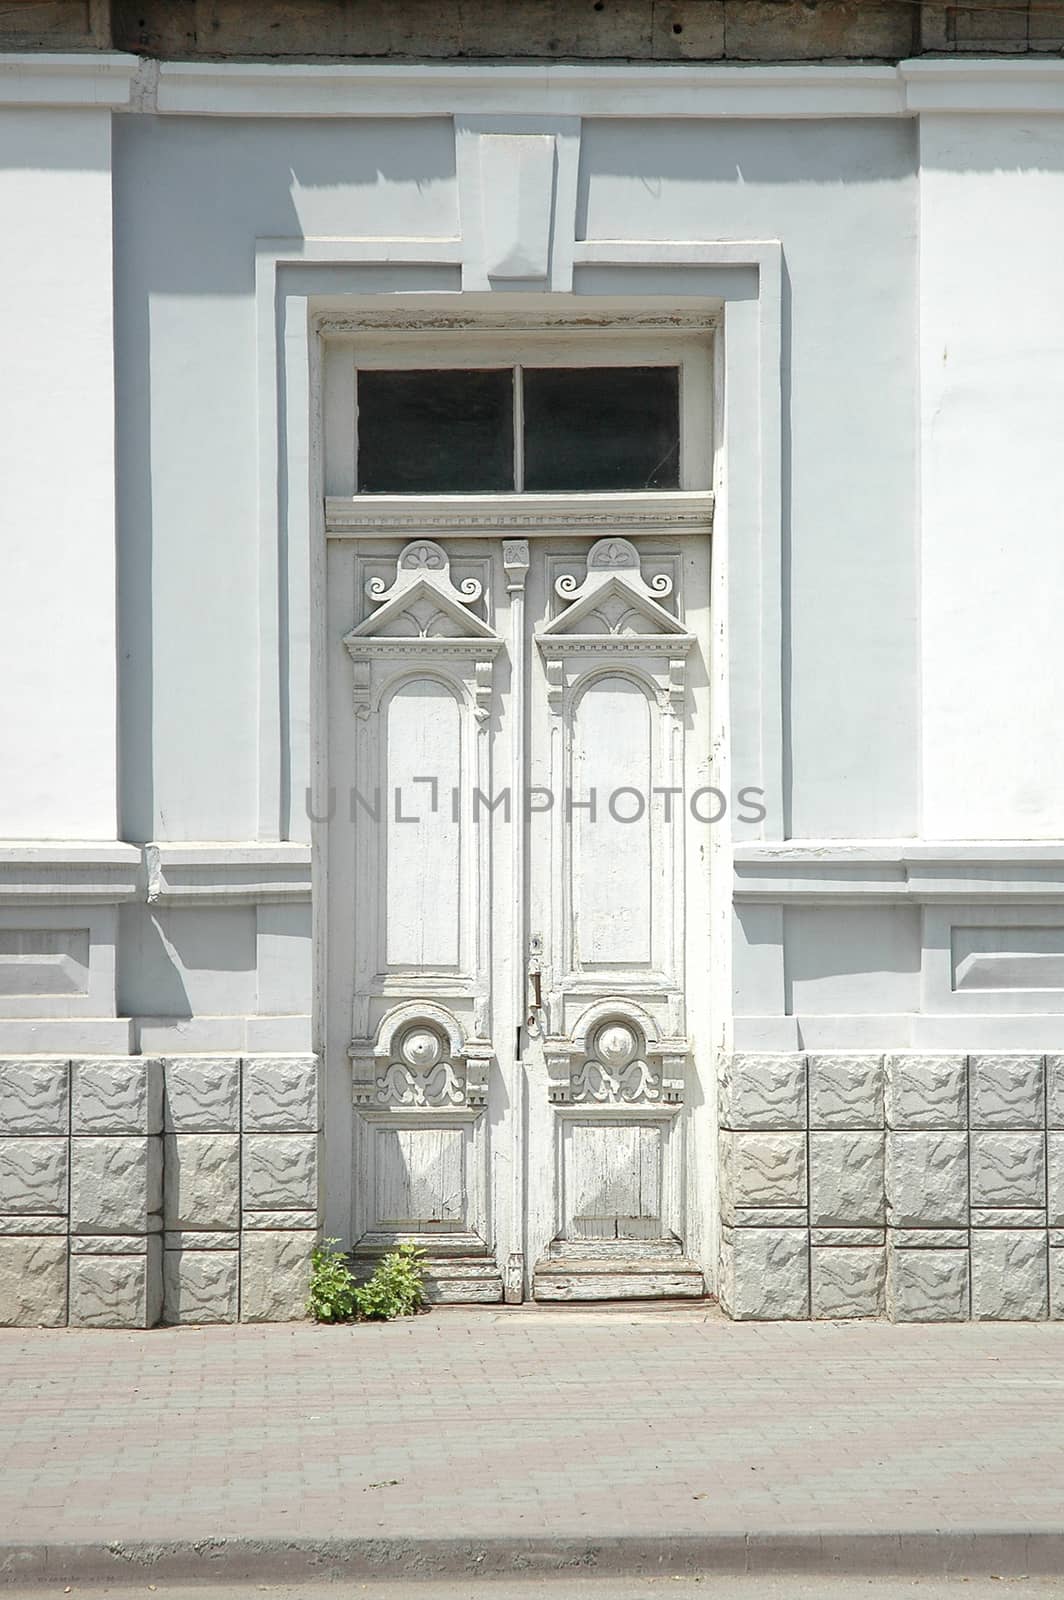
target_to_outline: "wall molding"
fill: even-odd
[[[95,902],[110,905],[132,902],[169,905],[252,904],[311,899],[311,852],[308,844],[281,842],[153,843],[141,846],[118,842],[25,841],[0,843],[0,904],[32,904],[75,905]]]
[[[0,902],[50,902],[72,904],[95,902],[117,903],[139,899],[142,879],[142,855],[140,847],[116,841],[89,842],[29,841],[0,843]]]
[[[311,853],[309,844],[273,842],[265,844],[187,844],[153,843],[145,846],[146,898],[149,904],[177,905],[230,904],[256,904],[297,900],[309,901],[311,893]]]
[[[1012,902],[1064,900],[1064,844],[1047,842],[831,841],[735,845],[733,853],[733,892],[736,903],[762,902],[809,903],[975,902],[1002,898]]]

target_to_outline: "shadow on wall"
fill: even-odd
[[[785,1009],[788,1015],[898,1014],[920,1010],[919,983],[921,960],[920,911],[913,907],[826,909],[791,906],[784,911]]]
[[[145,1016],[183,1019],[198,1015],[241,1015],[254,1013],[257,1008],[256,933],[254,908],[175,909],[158,912],[140,904],[121,908],[120,925],[118,1007],[122,1016]]]

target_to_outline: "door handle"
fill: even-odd
[[[542,1010],[542,980],[540,963],[542,955],[542,939],[540,935],[535,935],[531,938],[529,948],[528,977],[532,990],[531,1010],[527,1020],[527,1026],[531,1028],[537,1025],[538,1015]]]
[[[532,997],[530,1013],[527,1019],[527,1024],[530,1028],[537,1026],[538,1016],[542,1009],[542,985],[541,972],[537,969],[529,972],[529,979],[532,989]]]

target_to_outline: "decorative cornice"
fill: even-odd
[[[909,116],[922,112],[959,111],[980,113],[1064,111],[1064,63],[1056,59],[915,59],[882,66],[855,63],[714,65],[593,63],[509,65],[452,62],[416,64],[162,63],[156,108],[163,113],[272,116],[395,116],[398,105],[427,117],[462,113],[644,118],[813,118]]]
[[[389,534],[499,537],[504,531],[534,538],[571,534],[709,534],[712,528],[714,500],[710,492],[667,491],[661,493],[601,495],[487,495],[464,498],[429,496],[380,496],[326,497],[326,533],[340,537]]]
[[[0,53],[0,106],[19,106],[90,107],[120,109],[130,106],[131,82],[140,65],[139,57],[122,53],[20,53]]]
[[[894,67],[843,65],[728,66],[576,64],[504,65],[476,63],[306,65],[308,64],[162,63],[158,93],[158,111],[172,113],[234,115],[369,116],[394,115],[405,94],[423,116],[441,116],[456,112],[646,117],[891,115],[901,110],[901,87]]]
[[[683,658],[696,642],[694,635],[682,632],[673,634],[614,635],[610,634],[536,635],[536,644],[547,659],[594,654],[612,655],[619,654],[636,654]]]
[[[867,841],[834,840],[735,845],[733,855],[733,895],[737,902],[787,903],[978,902],[1000,899],[1022,902],[1064,901],[1064,843]]]
[[[163,62],[157,65],[120,52],[0,53],[0,105],[94,107],[133,112],[226,116],[375,117],[411,113],[442,117],[462,113],[643,118],[836,118],[904,116],[938,112],[992,114],[1064,113],[1064,62],[1056,58],[918,58],[883,67],[855,63],[714,65],[593,63],[508,65],[452,62],[405,64],[333,63]],[[131,87],[139,72],[142,93]]]
[[[505,641],[497,638],[464,638],[445,636],[430,636],[419,638],[381,636],[377,637],[358,637],[349,633],[343,641],[353,660],[366,658],[417,657],[428,658],[441,656],[467,658],[492,658],[502,650]]]
[[[900,63],[898,71],[904,85],[906,110],[909,114],[934,113],[993,114],[1064,113],[1064,60],[1043,57],[1018,59],[916,59]]]

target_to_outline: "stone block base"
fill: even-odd
[[[71,1326],[109,1328],[149,1328],[158,1322],[162,1305],[162,1240],[158,1234],[136,1242],[143,1247],[135,1252],[107,1253],[110,1245],[121,1246],[125,1241],[95,1240],[101,1254],[72,1254],[70,1261],[70,1292],[69,1321]]]
[[[723,1061],[719,1075],[721,1211],[724,1222],[720,1297],[725,1310],[737,1318],[875,1317],[914,1322],[1064,1319],[1064,1056],[1021,1054],[906,1054],[736,1054]],[[809,1221],[809,1310],[803,1309],[801,1226]]]
[[[67,1323],[67,1240],[65,1236],[37,1237],[18,1235],[0,1238],[0,1327],[56,1327]]]
[[[724,1310],[736,1320],[808,1319],[810,1312],[810,1250],[808,1230],[801,1228],[737,1228],[723,1230],[721,1252],[719,1297]]]
[[[167,1249],[163,1259],[163,1321],[169,1325],[235,1323],[239,1317],[240,1254],[237,1250]]]
[[[291,1320],[305,1317],[310,1251],[318,1236],[321,1117],[317,1061],[310,1056],[258,1055],[157,1060],[140,1057],[0,1058],[0,1326],[150,1327],[156,1324]]]

